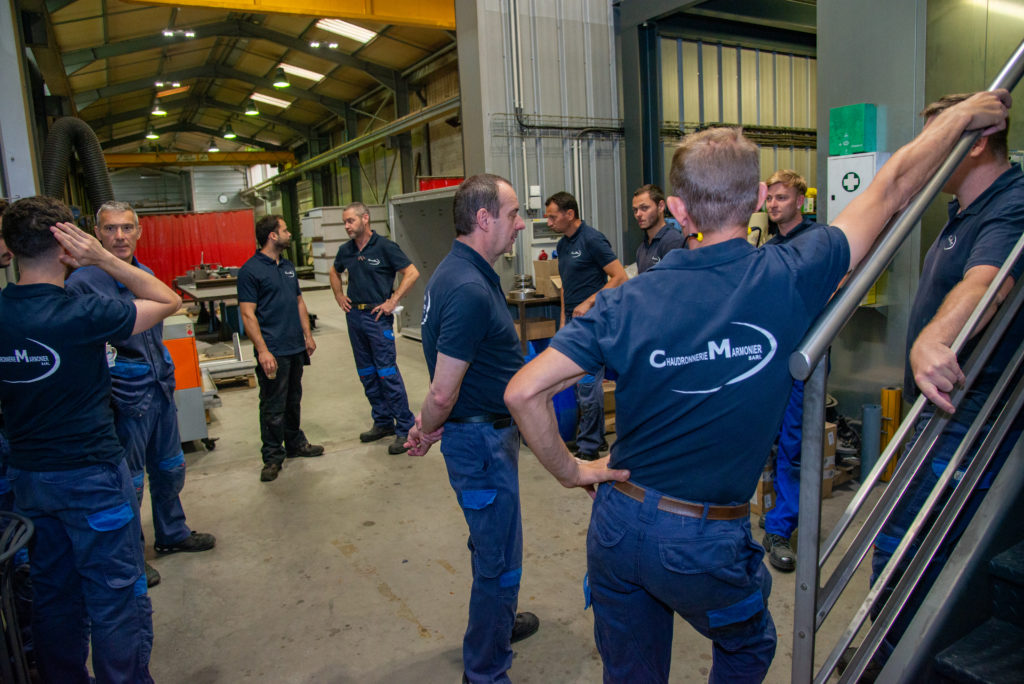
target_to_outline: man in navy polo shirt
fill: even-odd
[[[664,215],[666,206],[664,193],[658,185],[647,184],[638,188],[634,193],[632,202],[633,214],[639,227],[644,233],[644,238],[637,248],[636,261],[638,273],[643,273],[660,261],[667,253],[676,248],[685,248],[685,240],[680,231],[673,228],[667,223]]]
[[[35,197],[16,201],[4,213],[2,231],[6,243],[19,261],[19,283],[7,285],[0,296],[0,402],[6,419],[11,451],[7,458],[8,474],[19,510],[36,524],[31,563],[34,601],[32,627],[39,672],[46,682],[88,682],[86,663],[91,637],[92,671],[99,682],[151,682],[148,667],[153,638],[151,608],[144,571],[138,503],[123,451],[114,427],[105,349],[105,340],[126,338],[156,325],[179,308],[181,299],[156,278],[108,253],[97,240],[75,227],[68,207],[51,198]],[[134,301],[68,293],[63,287],[67,268],[96,265],[135,294]]]
[[[324,454],[323,446],[310,444],[300,426],[303,366],[308,364],[316,346],[312,336],[307,309],[302,297],[294,265],[281,255],[291,242],[291,235],[283,218],[277,215],[268,215],[256,221],[255,234],[260,250],[244,264],[239,272],[237,285],[239,305],[246,334],[253,343],[258,362],[256,372],[260,388],[260,423],[263,466],[260,481],[269,482],[277,478],[286,457],[315,457]]]
[[[626,281],[627,275],[613,251],[607,238],[580,218],[578,203],[572,195],[563,191],[550,196],[546,202],[546,217],[549,228],[563,236],[557,244],[559,274],[562,282],[561,297],[561,327],[573,318],[584,315],[593,306],[597,292],[619,286]],[[600,450],[607,447],[604,437],[604,401],[603,390],[604,370],[603,366],[586,375],[574,386],[579,412],[579,419],[576,443],[578,457],[588,460],[596,459]]]
[[[1024,313],[1018,312],[990,359],[959,404],[954,407],[950,401],[951,390],[965,380],[959,361],[967,359],[995,310],[994,306],[958,355],[949,348],[1024,230],[1024,172],[1009,162],[1006,128],[978,140],[942,190],[955,196],[948,206],[948,221],[926,255],[908,326],[904,398],[911,402],[922,392],[931,402],[919,417],[912,445],[937,409],[953,415],[912,483],[907,495],[875,540],[872,562],[873,580],[882,571],[976,417],[1024,336]],[[983,498],[972,496],[968,510],[948,534],[926,575],[924,587],[910,598],[917,606]],[[1020,415],[996,456],[995,465],[979,484],[978,490],[987,490],[1024,425],[1024,417]],[[969,96],[951,94],[928,106],[921,114],[927,119],[926,130],[936,124],[940,114]],[[1024,271],[1024,260],[1017,261],[996,297],[1001,302]],[[910,619],[898,621],[886,639],[894,644]],[[960,466],[965,470],[973,453]],[[907,556],[899,572],[910,562]]]
[[[794,380],[777,439],[775,486],[776,504],[764,517],[765,536],[762,541],[773,567],[786,572],[794,571],[796,559],[790,541],[798,521],[800,455],[802,440],[803,381]],[[769,218],[778,227],[778,232],[765,245],[783,245],[808,230],[824,226],[802,216],[802,211],[807,189],[807,182],[794,170],[777,170],[766,182],[767,190],[765,208]]]
[[[181,444],[174,394],[175,389],[174,366],[162,339],[162,326],[155,327],[125,339],[112,339],[113,359],[109,359],[116,428],[126,456],[140,506],[143,498],[145,474],[148,472],[156,551],[163,554],[185,551],[197,552],[214,548],[215,538],[211,534],[194,532],[188,527],[179,495],[184,485],[186,466]],[[135,210],[127,202],[106,202],[96,213],[96,234],[105,248],[120,259],[149,273],[153,273],[133,256],[142,231]],[[96,294],[131,302],[135,297],[127,288],[98,267],[91,266],[75,270],[66,282],[66,289],[73,294]],[[147,583],[151,587],[160,582],[160,574],[146,562]]]
[[[668,682],[674,611],[714,643],[710,682],[761,681],[768,671],[776,646],[775,628],[767,607],[772,578],[762,562],[764,550],[751,539],[748,503],[781,420],[792,383],[787,359],[846,273],[862,259],[889,218],[909,201],[967,128],[1004,127],[1009,93],[982,94],[940,115],[915,140],[894,153],[869,186],[828,227],[806,231],[784,243],[756,249],[746,241],[748,219],[768,193],[759,179],[759,149],[734,128],[709,129],[686,137],[672,157],[670,211],[703,237],[687,250],[674,250],[647,274],[599,296],[593,310],[560,330],[549,348],[519,372],[509,384],[505,399],[533,452],[564,487],[581,485],[581,467],[560,440],[551,400],[553,394],[594,367],[605,365],[616,370],[617,440],[605,464],[630,470],[630,480],[598,487],[587,540],[589,591],[595,611],[595,638],[604,663],[606,682]],[[668,292],[686,297],[687,306],[666,317],[661,303]],[[773,306],[764,306],[763,292],[773,292]]]
[[[468,624],[463,643],[464,678],[468,682],[507,682],[513,654],[509,644],[534,634],[540,623],[533,613],[516,613],[522,566],[522,540],[518,472],[519,433],[501,399],[508,381],[522,365],[520,345],[498,276],[493,267],[499,256],[510,251],[519,232],[525,228],[515,191],[505,179],[487,173],[467,178],[458,188],[454,200],[456,238],[451,251],[437,268],[426,288],[421,329],[424,353],[431,377],[429,390],[409,437],[410,455],[421,456],[439,439],[451,483],[468,524],[473,576]]]
[[[360,441],[368,443],[395,434],[395,439],[388,447],[389,454],[400,454],[406,451],[404,444],[413,421],[403,380],[397,366],[395,339],[393,329],[395,308],[419,276],[418,270],[395,243],[376,234],[370,227],[370,212],[364,203],[356,202],[345,207],[342,216],[350,241],[340,246],[335,260],[329,271],[330,282],[336,301],[345,312],[349,336],[358,373],[371,407],[373,424],[370,430],[360,434]],[[346,270],[349,274],[348,295],[343,294],[340,274]],[[403,274],[398,291],[392,291],[396,273]]]

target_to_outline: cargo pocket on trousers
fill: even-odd
[[[710,638],[728,650],[733,650],[740,647],[752,637],[764,631],[765,609],[763,597],[759,589],[746,598],[726,607],[707,612]]]
[[[134,519],[134,513],[130,505],[126,502],[118,506],[89,514],[86,519],[90,528],[98,533],[95,545],[96,557],[103,559],[103,570],[104,578],[108,586],[117,589],[133,586],[139,577],[141,567],[135,562],[138,554],[131,552],[132,535],[123,529]]]
[[[481,489],[475,490],[465,489],[458,494],[470,532],[470,547],[476,572],[489,579],[497,579],[504,569],[504,553],[502,545],[504,540],[495,538],[493,531],[497,516],[495,509],[496,489]]]

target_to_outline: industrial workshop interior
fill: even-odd
[[[438,347],[439,297],[424,297],[488,215],[456,241],[456,199],[476,174],[494,174],[519,208],[511,244],[472,263],[501,287],[493,315],[517,335],[512,369],[561,358],[619,288],[634,293],[682,260],[718,248],[679,215],[673,158],[684,137],[737,125],[756,146],[765,191],[736,246],[754,257],[786,249],[792,225],[842,235],[841,211],[851,217],[897,150],[956,117],[921,112],[946,94],[1014,88],[1024,69],[1024,3],[1019,0],[430,0],[264,0],[3,0],[0,12],[0,194],[9,202],[4,237],[21,199],[44,195],[66,204],[74,223],[123,262],[143,264],[182,304],[162,324],[163,355],[174,363],[170,412],[185,461],[174,500],[185,540],[162,539],[155,498],[165,476],[142,445],[135,480],[144,562],[120,588],[152,603],[152,638],[130,678],[106,662],[125,640],[104,640],[84,565],[58,569],[86,594],[81,644],[63,643],[99,681],[151,681],[197,684],[247,682],[816,682],[1019,682],[1024,676],[1024,386],[1022,370],[1024,180],[1012,187],[1014,210],[991,219],[988,195],[1019,178],[1024,157],[1024,103],[1010,107],[1005,152],[992,151],[996,133],[959,130],[861,262],[785,348],[765,332],[792,396],[739,377],[733,418],[772,424],[772,438],[746,456],[760,475],[747,500],[693,501],[641,480],[601,484],[596,497],[560,482],[519,435],[517,507],[521,506],[521,569],[500,575],[502,590],[517,589],[500,649],[505,665],[486,676],[475,670],[476,588],[489,582],[471,517],[481,507],[458,490],[446,445],[469,428],[528,430],[515,406],[427,426],[427,414],[450,363],[462,364],[466,397],[474,363]],[[610,590],[593,585],[595,547],[615,545],[590,517],[609,496],[685,525],[718,525],[734,512],[764,593],[736,625],[711,610],[695,622],[655,596],[672,621],[635,629],[633,643],[669,640],[671,666],[614,674],[595,623]],[[672,397],[629,391],[630,375],[608,365],[545,401],[559,456],[581,468],[616,464]],[[12,469],[13,511],[0,513],[0,682],[55,682],[34,614],[37,542],[55,528],[18,496],[31,465]],[[911,345],[961,276],[933,291],[928,276],[958,240],[951,225],[1012,235],[1000,255],[968,270],[988,276],[944,345],[961,373],[942,396],[974,407],[968,424],[929,399],[907,357]],[[298,280],[303,358],[300,434],[269,458],[261,395],[290,372],[268,350],[271,320],[251,293],[256,268]],[[69,410],[4,372],[31,353],[0,346],[0,406],[12,454],[51,435],[24,435],[15,423],[23,400],[42,412]],[[763,351],[734,340],[668,339],[655,351],[615,338],[650,369]],[[573,230],[615,255],[597,264],[601,294],[588,314],[570,305]],[[755,677],[725,666],[737,630],[774,623],[774,655]],[[714,292],[696,282],[690,290],[651,289],[642,312],[666,330]],[[363,296],[364,247],[393,260],[382,297]],[[115,390],[95,431],[115,434],[118,348],[101,339]],[[661,554],[682,553],[698,575],[733,560],[699,552],[697,539]],[[5,299],[31,271],[9,240],[15,259],[0,266]],[[999,171],[966,200],[965,168],[985,157]],[[781,309],[789,294],[765,288],[742,295],[753,308]],[[377,409],[398,386],[401,415],[384,426]],[[674,233],[683,248],[649,261],[648,249]],[[692,422],[730,424],[694,400]],[[113,278],[109,297],[149,299]],[[360,338],[393,350],[382,369]],[[158,422],[158,396],[131,409]],[[592,401],[604,415],[590,448]],[[686,435],[660,446],[686,455]],[[110,245],[131,234],[128,258]],[[922,322],[917,301],[935,300]],[[772,213],[788,197],[790,214]]]

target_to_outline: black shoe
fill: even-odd
[[[199,552],[211,549],[215,546],[215,537],[211,534],[192,531],[190,535],[178,542],[171,544],[154,544],[154,548],[157,553],[163,554],[167,554],[179,552]]]
[[[859,684],[869,684],[876,681],[884,666],[872,657],[858,681]],[[858,649],[857,647],[848,647],[837,663],[836,672],[841,676],[852,661]]]
[[[161,580],[161,577],[159,572],[147,562],[145,562],[145,573],[147,584],[147,588],[151,588],[159,584]]]
[[[761,529],[765,529],[766,525],[765,518],[762,514],[762,516],[759,516],[758,525]]]
[[[586,461],[594,461],[601,457],[598,452],[588,452],[581,449],[574,454],[576,458]]]
[[[764,537],[762,544],[769,556],[769,560],[772,566],[779,570],[786,572],[792,572],[795,568],[796,560],[791,547],[789,539],[775,534],[767,533]]]
[[[405,432],[400,432],[395,434],[395,441],[388,445],[388,453],[394,456],[404,453],[409,450],[405,445],[405,440],[409,439],[409,433]]]
[[[535,614],[528,612],[522,612],[516,614],[515,620],[510,640],[510,643],[515,643],[527,638],[537,632],[539,627],[539,620]]]
[[[609,449],[609,444],[605,438],[601,443],[598,448],[598,451],[601,452],[608,451]]]
[[[275,480],[282,468],[281,463],[266,463],[261,471],[260,480],[264,482],[267,482]]]
[[[359,436],[360,441],[365,443],[375,441],[395,434],[395,428],[392,426],[381,426],[375,424],[370,430],[362,433]]]
[[[306,457],[314,457],[321,456],[324,452],[324,447],[320,445],[314,445],[307,442],[296,450],[286,454],[287,458]]]

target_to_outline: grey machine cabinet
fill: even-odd
[[[425,289],[436,268],[451,249],[455,234],[453,212],[453,203],[456,187],[449,187],[396,195],[389,202],[389,214],[393,239],[410,259],[420,272],[420,277],[404,300],[404,309],[398,316],[397,326],[402,335],[417,340],[421,339],[420,330]],[[510,290],[520,257],[522,236],[517,241],[514,253],[500,257],[495,265],[495,269],[499,275],[503,291]]]

